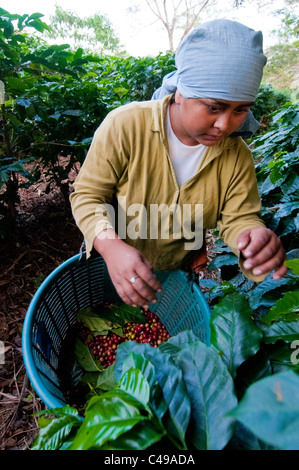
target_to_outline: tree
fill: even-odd
[[[161,21],[167,32],[169,44],[169,50],[176,51],[176,50],[182,41],[187,35],[199,22],[201,14],[208,5],[210,6],[215,4],[217,0],[179,0],[175,1],[163,0],[145,0],[149,8],[158,21]],[[176,34],[179,30],[181,33],[176,41]],[[175,41],[177,44],[175,47]]]
[[[213,17],[213,7],[217,9],[217,14],[222,11],[224,16],[228,15],[226,10],[245,6],[250,0],[163,0],[146,0],[146,4],[156,22],[160,22],[167,33],[168,38],[169,50],[175,53],[183,40],[194,27],[198,26],[201,22]],[[144,2],[132,0],[132,4],[128,11],[130,13],[135,14],[144,9]],[[255,5],[261,2],[258,0],[252,1]]]
[[[56,4],[55,15],[50,17],[50,22],[51,30],[49,34],[50,37],[56,39],[60,38],[62,39],[73,40],[74,46],[77,47],[82,47],[86,50],[92,46],[93,51],[99,53],[119,53],[122,48],[120,41],[112,26],[111,22],[107,16],[96,13],[94,15],[87,17],[80,17],[75,12],[68,10],[64,10]]]
[[[279,88],[285,88],[289,87],[293,89],[299,87],[298,75],[299,65],[298,57],[299,35],[299,22],[298,15],[293,10],[295,2],[289,1],[289,8],[286,6],[285,8],[277,10],[274,13],[281,21],[279,29],[272,31],[277,37],[278,43],[269,48],[266,52],[268,57],[268,61],[264,76],[267,78],[268,82]]]

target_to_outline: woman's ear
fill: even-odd
[[[176,104],[181,104],[183,96],[182,95],[179,91],[180,90],[176,90],[175,95],[175,100],[174,100]]]

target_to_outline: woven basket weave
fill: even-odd
[[[68,330],[76,325],[76,312],[81,309],[96,306],[106,301],[113,302],[120,300],[109,276],[105,263],[101,257],[93,257],[86,260],[85,254],[79,254],[64,262],[49,275],[41,285],[33,297],[26,314],[23,327],[22,344],[24,362],[28,376],[34,389],[47,407],[52,408],[64,406],[67,402],[62,391],[58,371],[58,366],[63,344],[67,336]],[[209,326],[210,310],[206,301],[198,286],[182,271],[164,272],[159,271],[155,274],[164,287],[159,295],[157,303],[149,305],[149,309],[157,314],[172,336],[185,329],[192,329],[204,343],[209,344],[210,340],[210,330]]]

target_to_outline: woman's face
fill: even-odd
[[[207,146],[212,146],[217,144],[224,138],[231,134],[239,128],[246,118],[253,102],[239,102],[205,98],[186,98],[177,90],[175,97],[175,102],[171,104],[170,111],[171,124],[175,134],[182,143],[192,146],[200,144]]]

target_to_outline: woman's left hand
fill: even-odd
[[[240,234],[237,240],[237,244],[238,248],[245,259],[244,268],[249,270],[251,269],[254,275],[261,275],[276,270],[273,275],[273,279],[278,280],[282,278],[286,274],[288,270],[284,263],[286,259],[286,254],[281,242],[275,233],[266,227],[256,227],[251,229],[246,230]]]

